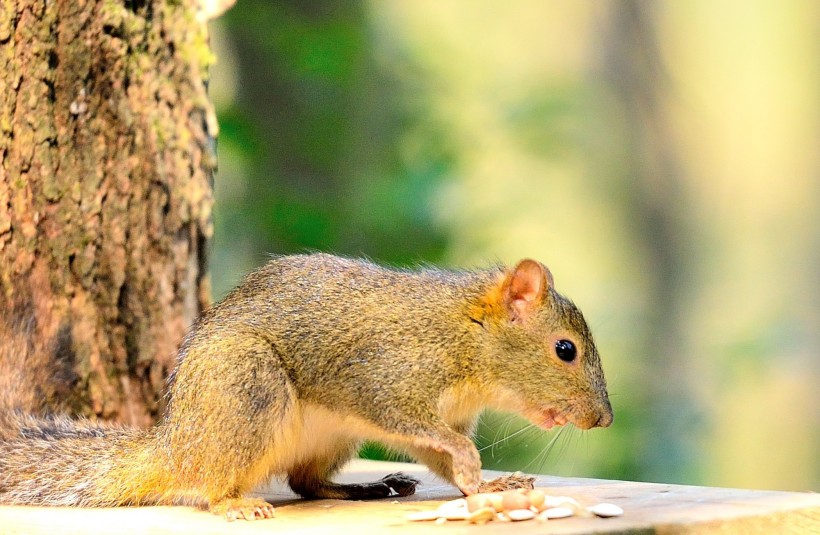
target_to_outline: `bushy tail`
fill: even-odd
[[[165,494],[161,461],[157,458],[153,432],[56,416],[36,417],[32,415],[61,409],[70,391],[70,359],[61,359],[61,339],[67,333],[46,313],[34,314],[35,305],[28,303],[9,303],[0,295],[0,504],[103,506],[159,502]]]
[[[14,416],[6,420],[15,420],[18,426],[17,437],[0,442],[0,504],[72,506],[111,506],[160,502],[164,494],[161,467],[154,451],[151,432],[110,425],[101,425],[86,421],[77,421],[62,417],[36,418],[25,416]]]
[[[77,378],[73,370],[73,355],[70,350],[70,328],[65,324],[61,324],[50,312],[36,310],[46,308],[31,300],[10,302],[0,294],[0,440],[9,440],[17,436],[20,423],[14,414],[40,414],[46,412],[63,412],[72,402],[72,391]]]

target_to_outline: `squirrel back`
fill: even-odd
[[[418,270],[390,269],[361,260],[342,258],[326,254],[279,256],[249,275],[237,288],[204,314],[187,339],[180,354],[181,365],[191,344],[215,346],[235,332],[243,336],[260,335],[274,346],[291,379],[304,396],[310,397],[318,379],[322,380],[322,387],[339,393],[350,389],[339,383],[348,380],[354,382],[385,376],[382,366],[393,367],[400,363],[406,372],[418,373],[431,364],[448,367],[459,359],[450,358],[453,354],[474,351],[475,342],[469,334],[475,326],[470,319],[471,307],[479,306],[487,289],[504,275],[501,267],[478,271],[449,271],[433,268]],[[440,368],[435,374],[444,376]]]

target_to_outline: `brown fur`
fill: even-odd
[[[526,260],[513,269],[494,268],[473,272],[390,270],[362,261],[316,254],[276,258],[248,276],[237,288],[200,318],[183,343],[170,384],[167,413],[155,428],[145,432],[57,419],[18,419],[12,438],[0,443],[0,503],[18,503],[97,506],[187,501],[208,504],[212,511],[233,518],[265,518],[272,514],[271,507],[241,497],[274,475],[286,475],[295,491],[311,497],[362,498],[413,493],[416,481],[399,473],[368,485],[338,485],[329,479],[354,454],[362,440],[373,439],[411,454],[469,495],[481,484],[479,455],[469,437],[479,412],[486,406],[515,411],[542,425],[554,414],[584,429],[610,425],[612,415],[597,351],[581,312],[553,289],[551,275],[541,264]],[[568,364],[555,356],[554,343],[569,338],[578,348],[577,360]]]

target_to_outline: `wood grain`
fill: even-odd
[[[391,472],[404,471],[420,477],[423,483],[413,497],[365,502],[347,502],[335,500],[304,501],[298,499],[283,484],[273,484],[258,494],[277,505],[277,518],[262,521],[226,523],[223,519],[190,507],[144,507],[105,509],[21,507],[0,507],[0,534],[196,533],[200,534],[233,533],[357,533],[361,535],[389,531],[404,533],[513,533],[520,535],[549,532],[559,534],[606,533],[708,534],[713,533],[772,534],[820,534],[820,494],[758,491],[544,476],[539,477],[537,486],[547,488],[551,494],[573,496],[585,505],[605,501],[617,504],[626,511],[622,517],[609,519],[576,517],[542,523],[535,520],[517,523],[494,522],[481,526],[452,521],[440,526],[429,523],[412,523],[405,520],[407,513],[437,507],[442,501],[459,497],[458,491],[437,479],[420,465],[356,460],[351,463],[339,479],[350,482],[373,480]],[[498,474],[487,472],[487,478]]]

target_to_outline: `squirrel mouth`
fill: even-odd
[[[556,426],[564,426],[568,421],[565,415],[554,409],[550,408],[550,409],[541,410],[534,414],[535,417],[530,417],[531,421],[543,429],[548,430]]]

